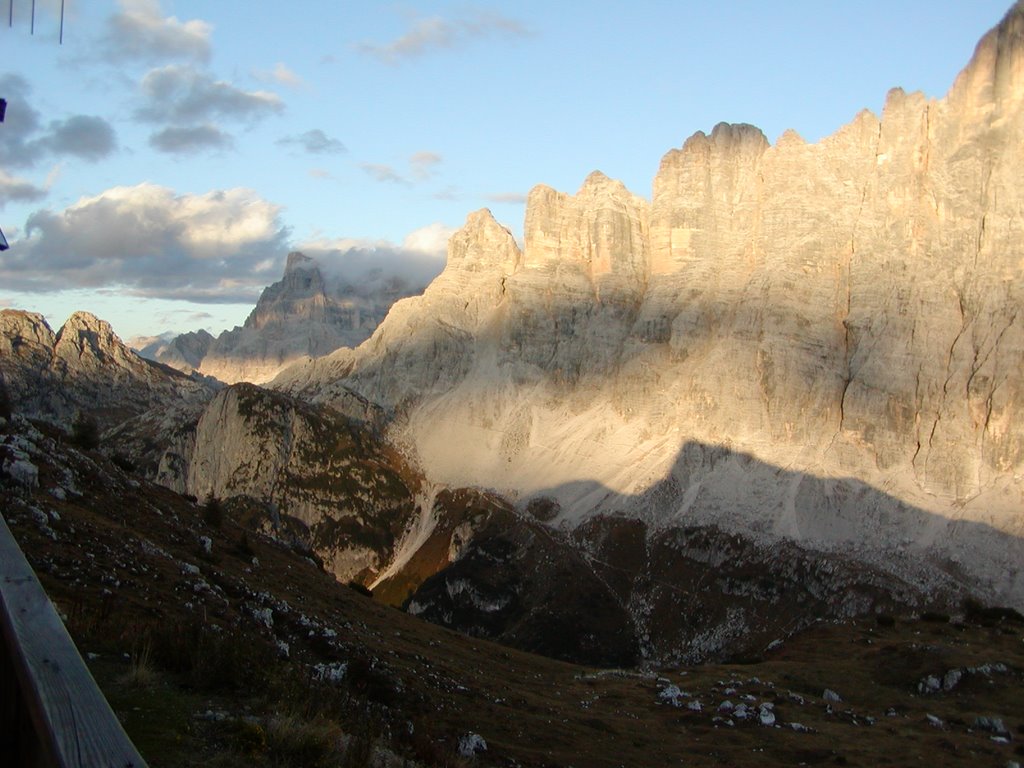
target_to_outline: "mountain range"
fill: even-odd
[[[789,131],[772,145],[756,127],[722,123],[664,155],[648,201],[597,171],[572,195],[539,185],[528,196],[523,246],[485,210],[474,212],[450,240],[446,268],[420,295],[372,294],[370,308],[340,300],[312,260],[292,253],[282,281],[267,289],[243,327],[223,334],[180,337],[154,356],[204,375],[190,376],[132,354],[97,318],[77,314],[55,335],[38,315],[0,312],[0,371],[12,414],[65,424],[89,416],[101,424],[104,449],[170,489],[201,499],[234,499],[254,529],[304,548],[340,581],[356,581],[382,599],[440,624],[563,659],[617,665],[681,663],[743,656],[822,620],[898,611],[953,610],[965,596],[1024,607],[1024,184],[1024,0],[985,36],[943,99],[891,90],[880,117],[866,111],[816,145]]]
[[[1024,597],[1024,476],[1024,376],[1021,158],[1024,153],[1024,7],[1019,3],[980,42],[971,60],[941,100],[892,90],[880,117],[866,111],[817,145],[788,132],[773,146],[752,126],[721,124],[664,155],[649,202],[597,172],[572,196],[540,185],[528,196],[524,249],[485,210],[473,214],[450,242],[447,267],[422,296],[398,303],[368,342],[286,370],[271,385],[304,399],[331,404],[356,394],[386,408],[391,440],[406,449],[433,483],[493,488],[526,509],[536,500],[553,510],[551,525],[574,532],[600,516],[642,520],[652,531],[713,524],[763,543],[794,541],[818,551],[848,553],[899,573],[963,575],[990,594],[1019,604]]]

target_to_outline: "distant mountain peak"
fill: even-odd
[[[144,356],[186,372],[194,371],[231,383],[246,381],[259,384],[271,380],[285,367],[300,360],[324,356],[342,347],[355,347],[367,339],[396,300],[420,293],[424,286],[411,283],[381,267],[369,270],[355,284],[341,283],[337,275],[328,280],[317,260],[299,251],[289,252],[281,279],[265,288],[242,326],[222,333],[215,339],[205,332],[180,335],[170,340],[155,340],[142,349]]]
[[[288,254],[285,270],[285,276],[295,270],[316,268],[316,264],[315,260],[307,256],[303,253],[299,251],[293,251]]]
[[[109,323],[88,312],[78,311],[71,315],[56,335],[54,351],[58,357],[81,360],[92,357],[97,360],[114,362],[122,367],[140,365],[141,361],[129,350],[117,336]]]
[[[0,376],[17,412],[67,423],[78,413],[93,413],[107,426],[156,406],[169,407],[179,401],[198,402],[210,395],[206,387],[166,368],[148,363],[127,347],[114,332],[110,324],[87,312],[75,312],[55,335],[40,314],[4,309],[0,313]]]

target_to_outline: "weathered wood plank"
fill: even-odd
[[[146,765],[126,734],[98,687],[4,520],[0,516],[0,628],[18,688],[18,704],[28,710],[37,738],[42,764],[70,768],[142,768]]]

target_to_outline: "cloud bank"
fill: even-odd
[[[316,260],[327,282],[342,292],[360,293],[375,290],[386,284],[401,289],[424,288],[444,269],[448,240],[455,230],[440,223],[435,223],[412,231],[399,245],[383,240],[371,240],[347,238],[306,242],[298,249]]]
[[[215,190],[201,195],[182,194],[148,183],[130,187],[115,187],[95,196],[82,199],[62,211],[39,210],[28,217],[23,236],[0,264],[0,282],[13,290],[44,292],[78,288],[119,288],[132,295],[215,303],[248,302],[256,300],[262,287],[277,279],[287,247],[288,231],[280,221],[280,208],[246,189]]]

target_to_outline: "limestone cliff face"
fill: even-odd
[[[599,288],[606,285],[641,294],[645,283],[648,264],[648,239],[647,234],[648,202],[632,194],[620,183],[596,172],[588,177],[577,195],[569,196],[543,186],[536,187],[529,196],[525,228],[526,254],[524,266],[530,269],[557,269],[562,265],[571,265],[579,269]]]
[[[1024,603],[1024,420],[1024,183],[1024,4],[1019,2],[980,43],[972,60],[943,100],[892,90],[880,117],[865,111],[835,134],[812,146],[790,131],[772,145],[752,126],[720,124],[709,134],[697,133],[662,159],[649,204],[600,174],[591,175],[574,197],[540,186],[529,195],[523,254],[485,211],[473,214],[452,242],[447,269],[420,298],[400,302],[369,342],[357,349],[288,370],[276,386],[329,401],[354,390],[397,414],[393,435],[411,449],[432,480],[558,499],[562,523],[574,525],[601,511],[643,516],[655,526],[707,521],[770,538],[780,536],[820,546],[929,558],[970,572],[994,591]]]
[[[163,484],[201,498],[247,496],[263,506],[273,518],[285,516],[298,520],[308,529],[307,543],[325,562],[326,568],[341,580],[360,579],[368,582],[386,565],[413,518],[420,479],[393,454],[375,442],[367,432],[329,409],[312,407],[251,385],[239,384],[218,392],[199,418],[192,432],[183,435],[177,444],[164,454],[157,477]]]
[[[0,310],[0,373],[11,398],[17,400],[30,397],[37,373],[47,369],[52,360],[55,335],[42,315],[18,310]]]

